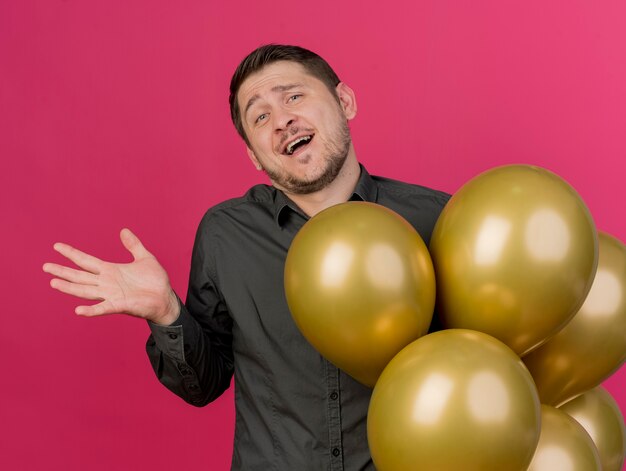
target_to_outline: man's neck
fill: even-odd
[[[354,190],[360,176],[360,167],[354,152],[350,152],[342,168],[336,178],[327,186],[321,190],[310,194],[296,194],[285,192],[288,197],[298,205],[308,216],[313,217],[318,213],[329,207],[348,201]]]

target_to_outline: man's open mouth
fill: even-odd
[[[283,153],[287,155],[291,155],[300,148],[305,146],[309,144],[313,137],[313,135],[305,135],[297,138],[287,144],[284,149]]]

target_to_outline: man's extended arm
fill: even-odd
[[[180,315],[172,326],[162,326],[150,323],[152,334],[147,341],[146,349],[156,375],[166,387],[189,403],[198,406],[205,405],[218,397],[229,387],[233,371],[232,332],[232,319],[216,283],[215,264],[211,255],[212,243],[204,232],[202,224],[196,236],[192,258],[186,307],[179,299]]]
[[[201,263],[192,264],[192,273],[188,297],[188,307],[184,306],[171,288],[167,274],[156,259],[130,230],[124,228],[120,234],[123,245],[133,254],[134,262],[124,264],[106,262],[65,244],[56,243],[54,249],[76,264],[82,271],[52,263],[45,263],[42,270],[55,276],[50,283],[52,287],[62,292],[85,299],[101,301],[91,306],[80,305],[75,310],[76,314],[88,317],[119,313],[147,319],[153,333],[149,338],[147,347],[151,362],[159,379],[164,385],[190,403],[196,405],[203,405],[214,399],[229,386],[233,368],[231,341],[231,322],[225,306],[210,279],[202,275],[205,271]],[[200,247],[194,249],[194,260],[203,260],[203,256],[197,256]],[[194,277],[194,270],[199,271]]]

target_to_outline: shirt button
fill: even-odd
[[[333,448],[332,453],[335,457],[338,457],[340,454],[340,452],[339,448]]]
[[[174,333],[170,333],[169,336],[169,338],[173,340],[177,339],[178,335]]]
[[[330,399],[333,400],[333,401],[338,399],[338,393],[334,391],[330,395]]]

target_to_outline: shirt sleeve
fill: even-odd
[[[215,258],[213,240],[207,228],[207,218],[205,217],[199,227],[193,249],[187,301],[184,305],[179,297],[180,315],[173,324],[166,326],[148,322],[151,332],[146,344],[146,350],[156,376],[163,385],[190,404],[197,406],[203,406],[216,399],[229,387],[233,372],[232,333],[232,320],[216,282]]]

